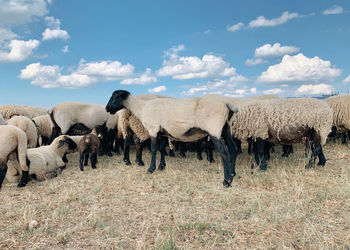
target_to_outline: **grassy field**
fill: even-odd
[[[267,172],[251,171],[250,167],[252,160],[246,153],[239,155],[237,162],[237,175],[230,189],[222,188],[223,172],[218,153],[214,155],[216,162],[210,165],[206,160],[198,161],[193,153],[188,153],[188,159],[167,157],[167,166],[165,171],[146,176],[146,167],[125,166],[121,156],[98,157],[99,164],[96,170],[86,167],[84,172],[79,171],[77,154],[70,155],[68,167],[56,178],[43,182],[32,181],[23,189],[18,189],[14,183],[5,183],[0,191],[0,249],[27,248],[65,248],[82,249],[91,248],[140,249],[194,249],[283,248],[306,249],[337,248],[350,249],[350,150],[347,146],[333,143],[325,146],[325,155],[328,160],[325,167],[305,170],[306,160],[303,156],[303,150],[301,144],[290,158],[281,158],[280,147],[273,154]],[[33,219],[39,223],[35,229],[29,229],[28,225]],[[145,149],[144,160],[147,166],[150,161],[150,154]],[[135,160],[135,155],[132,151],[131,159]]]

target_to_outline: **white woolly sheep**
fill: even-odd
[[[330,98],[325,99],[325,102],[330,106],[333,111],[333,125],[336,129],[336,133],[344,133],[346,137],[346,133],[350,134],[350,95],[348,94],[346,95],[341,95],[329,97]],[[345,142],[344,139],[343,142]]]
[[[23,116],[30,117],[30,115],[29,113],[23,106],[19,105],[1,105],[0,108],[0,112],[5,120],[8,120],[15,116]]]
[[[27,106],[23,106],[25,110],[29,113],[29,117],[32,119],[36,117],[48,114],[48,109],[40,107]]]
[[[28,141],[28,148],[32,148],[36,147],[37,143],[38,136],[37,133],[37,129],[34,123],[30,118],[23,116],[15,116],[8,120],[7,123],[8,125],[12,125],[17,127],[21,129],[26,133]]]
[[[260,140],[265,140],[277,144],[291,145],[302,141],[304,137],[309,137],[313,143],[313,153],[307,167],[313,166],[316,156],[319,156],[319,165],[325,165],[326,160],[323,155],[322,151],[322,147],[326,142],[332,123],[333,116],[332,111],[325,102],[311,98],[296,98],[292,99],[279,99],[250,102],[243,105],[239,106],[239,111],[232,117],[231,121],[232,135],[240,140],[244,140],[251,138],[261,143]],[[266,164],[262,158],[261,170],[266,170]],[[261,158],[264,150],[260,150],[259,154]]]
[[[9,159],[13,160],[18,159],[20,167],[23,173],[22,177],[17,187],[24,187],[27,183],[29,179],[29,171],[28,171],[30,163],[27,157],[27,137],[25,133],[20,129],[14,126],[8,125],[0,125],[0,146],[1,144],[0,151],[0,190],[2,185],[2,184],[7,172],[8,166],[7,168],[7,163]]]
[[[6,125],[7,123],[1,114],[0,115],[0,125]]]
[[[27,149],[27,154],[31,164],[29,171],[29,175],[35,179],[41,181],[53,177],[57,175],[57,170],[66,166],[66,164],[63,160],[63,158],[66,154],[74,151],[77,147],[76,143],[68,136],[64,135],[58,137],[49,145],[31,149]],[[12,165],[13,167],[6,177],[9,181],[13,180],[17,176],[19,176],[23,173],[19,170],[16,165]]]
[[[154,172],[157,148],[157,135],[160,133],[175,140],[184,141],[195,141],[209,135],[222,157],[224,168],[224,187],[230,186],[235,174],[235,162],[237,153],[237,149],[232,137],[227,123],[231,115],[237,111],[231,104],[210,96],[206,96],[199,98],[176,99],[170,98],[158,98],[147,101],[132,95],[127,91],[123,90],[114,91],[106,107],[106,111],[112,114],[124,108],[130,110],[142,123],[150,135],[152,156],[151,165],[148,170],[148,174]],[[165,165],[164,157],[161,157],[159,168],[163,169]],[[227,148],[221,139],[222,138],[226,141]],[[162,140],[160,146],[163,145]]]
[[[33,118],[33,120],[37,128],[38,133],[38,137],[41,137],[42,143],[42,145],[47,145],[50,137],[51,136],[54,125],[49,115],[47,114],[39,116]]]

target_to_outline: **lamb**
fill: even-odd
[[[50,137],[51,136],[54,125],[49,115],[47,114],[39,116],[33,118],[33,120],[37,128],[38,136],[39,137],[41,137],[42,141],[42,145],[47,145]]]
[[[17,127],[21,129],[26,133],[28,141],[28,148],[32,148],[36,147],[37,143],[38,136],[37,133],[37,129],[33,121],[27,117],[23,116],[15,116],[8,120],[7,123],[8,125],[12,125]]]
[[[264,144],[263,139],[276,144],[291,145],[302,141],[304,137],[309,137],[312,143],[312,155],[308,164],[307,168],[314,166],[315,158],[319,156],[319,161],[318,165],[325,166],[326,160],[322,151],[322,147],[326,142],[328,134],[332,125],[333,115],[332,111],[325,102],[311,98],[296,98],[292,99],[283,99],[265,100],[253,102],[249,102],[239,107],[239,112],[232,117],[231,121],[232,134],[240,140],[251,138],[255,140],[259,145],[257,155],[255,155],[257,163],[261,157],[261,161],[260,170],[266,170],[266,165],[263,146]]]
[[[8,120],[15,116],[23,116],[30,117],[30,115],[28,111],[22,106],[18,105],[1,105],[0,108],[0,113],[6,121],[7,120]]]
[[[91,133],[82,137],[78,145],[78,151],[80,155],[80,170],[82,171],[84,170],[83,166],[83,162],[85,167],[88,163],[89,154],[91,153],[90,160],[92,168],[94,169],[96,168],[97,156],[98,151],[100,146],[100,140],[98,139],[98,135],[96,129],[93,129]]]
[[[22,171],[22,177],[17,187],[25,187],[29,179],[29,170],[30,162],[27,157],[27,137],[25,133],[20,129],[14,126],[10,125],[0,125],[0,146],[1,144],[0,151],[0,190],[8,168],[7,163],[9,159],[13,160],[18,159],[20,167]]]
[[[346,137],[350,137],[350,96],[348,93],[347,95],[343,95],[333,96],[326,99],[325,100],[326,103],[330,106],[333,111],[333,126],[332,131],[337,133],[344,134],[343,141],[343,143],[346,143]]]
[[[232,115],[237,110],[234,106],[219,99],[206,96],[199,98],[176,99],[168,98],[158,98],[147,101],[132,95],[128,91],[122,90],[114,91],[106,107],[107,112],[114,114],[123,108],[130,110],[141,122],[150,135],[152,156],[151,164],[147,172],[152,174],[155,169],[157,147],[158,141],[157,136],[158,134],[166,136],[176,140],[187,142],[197,140],[209,135],[220,154],[224,165],[224,179],[223,184],[226,188],[230,186],[235,175],[235,164],[237,153],[237,148],[232,138],[228,122]],[[165,165],[165,160],[162,156],[158,169],[163,169]],[[160,143],[161,148],[165,147],[163,139]],[[224,143],[221,139],[225,141],[227,148]]]
[[[48,179],[57,175],[57,170],[60,168],[64,168],[67,164],[62,160],[65,154],[73,152],[77,147],[76,143],[67,135],[63,135],[56,138],[50,145],[38,147],[39,148],[28,149],[27,152],[28,157],[31,163],[31,166],[29,170],[29,175],[35,179],[41,181]],[[21,175],[21,171],[14,165],[10,172],[6,177],[10,181],[17,176]]]

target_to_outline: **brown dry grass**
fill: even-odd
[[[189,159],[175,158],[167,158],[167,166],[164,172],[157,171],[152,175],[145,175],[146,169],[134,165],[126,167],[119,156],[98,158],[99,164],[96,170],[86,167],[84,172],[79,171],[77,153],[69,157],[70,162],[66,170],[56,178],[43,182],[30,182],[25,189],[18,189],[15,184],[6,183],[0,191],[0,249],[27,248],[49,249],[70,248],[76,249],[99,248],[134,249],[186,249],[291,248],[300,249],[341,248],[350,249],[350,153],[348,147],[337,144],[328,144],[325,148],[325,154],[328,159],[326,167],[307,170],[303,169],[306,162],[301,145],[294,155],[287,159],[280,158],[281,152],[273,153],[268,172],[262,173],[255,171],[253,175],[250,170],[251,158],[245,153],[237,158],[237,176],[232,187],[228,189],[222,187],[223,173],[218,154],[214,154],[216,163],[210,164],[205,161],[198,162],[193,153],[188,153]],[[28,223],[33,219],[39,222],[39,226],[32,230],[28,229]],[[146,149],[144,156],[146,165],[150,162],[149,154]]]

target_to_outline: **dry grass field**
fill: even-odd
[[[350,249],[350,149],[344,145],[329,143],[324,149],[328,161],[325,167],[305,170],[305,160],[301,144],[290,158],[281,158],[280,147],[276,148],[267,172],[251,172],[250,165],[252,161],[246,152],[238,156],[237,163],[237,175],[231,188],[227,189],[222,186],[223,172],[218,153],[214,155],[216,162],[210,165],[206,160],[198,161],[193,153],[188,153],[188,159],[167,157],[167,166],[165,171],[146,176],[146,167],[125,166],[121,156],[100,157],[97,170],[86,167],[84,172],[79,171],[77,154],[70,155],[68,167],[56,178],[43,182],[32,181],[24,189],[17,189],[16,184],[5,183],[0,191],[0,249],[28,248],[43,249],[59,249],[66,248],[75,249],[110,248],[119,249],[240,249],[244,248],[265,249],[270,248],[315,249],[328,248]],[[145,149],[144,160],[147,166],[150,161],[150,153]],[[39,223],[35,229],[29,229],[28,225],[33,219]],[[135,155],[132,151],[131,159],[135,160]]]

